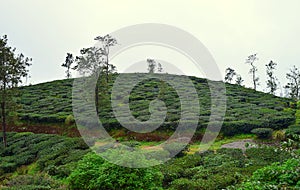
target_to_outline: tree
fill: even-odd
[[[71,73],[70,71],[72,63],[73,65],[74,59],[74,58],[72,54],[71,53],[67,53],[67,55],[65,61],[61,66],[66,68],[67,69],[66,72],[66,77],[69,79],[71,77]]]
[[[99,44],[103,46],[101,47],[100,48],[101,52],[104,57],[104,62],[105,66],[103,70],[106,74],[106,81],[108,84],[109,78],[110,69],[111,70],[115,70],[115,66],[114,66],[111,64],[109,64],[109,59],[108,59],[110,47],[115,46],[117,44],[117,40],[111,36],[107,34],[108,35],[103,36],[99,36],[94,39],[99,42],[101,43]]]
[[[242,84],[244,81],[241,76],[241,75],[238,74],[236,79],[236,83],[237,85],[242,86]]]
[[[278,79],[274,76],[274,70],[276,69],[277,63],[276,63],[271,60],[266,66],[267,68],[266,73],[267,71],[268,78],[267,83],[267,87],[270,91],[269,92],[274,95],[275,95],[275,93],[278,88],[278,82],[277,84]]]
[[[235,70],[230,68],[227,68],[225,72],[226,72],[225,77],[225,82],[227,82],[232,83],[230,82],[234,79],[233,78],[236,74]]]
[[[3,139],[4,147],[8,146],[7,145],[6,129],[7,123],[7,116],[14,108],[15,103],[13,98],[17,87],[19,83],[22,83],[22,79],[28,76],[28,68],[31,64],[32,59],[26,57],[22,54],[16,55],[15,51],[16,49],[8,46],[7,42],[8,40],[6,35],[0,38],[0,90],[1,112],[2,127],[3,135]]]
[[[75,60],[76,64],[74,68],[73,69],[77,70],[83,75],[95,76],[99,76],[100,73],[104,73],[106,77],[105,78],[106,85],[102,85],[107,87],[108,86],[109,78],[109,74],[114,72],[116,67],[111,64],[110,65],[108,59],[109,51],[109,47],[114,46],[112,45],[116,44],[116,39],[113,38],[109,35],[107,35],[103,37],[99,36],[94,39],[101,42],[100,46],[96,46],[88,48],[84,48],[80,50],[80,56],[77,56]],[[100,86],[96,85],[95,90],[95,98],[96,110],[97,114],[99,113],[98,109],[99,105],[99,87]],[[104,83],[102,80],[104,75],[100,75],[98,82],[102,82],[102,84]]]
[[[148,67],[148,73],[155,73],[156,67],[156,63],[154,59],[147,59]]]
[[[157,69],[159,73],[162,73],[163,71],[162,65],[159,63],[157,65]]]
[[[294,64],[293,68],[291,68],[289,73],[286,74],[286,78],[290,81],[289,82],[285,87],[288,91],[289,96],[292,98],[300,100],[300,71]]]
[[[248,56],[245,63],[248,64],[252,65],[251,66],[251,68],[249,72],[252,76],[253,86],[254,84],[254,88],[256,91],[258,84],[259,86],[258,80],[259,82],[259,77],[256,76],[257,71],[258,71],[256,66],[254,65],[255,61],[259,60],[258,59],[257,54],[253,54],[253,55]]]

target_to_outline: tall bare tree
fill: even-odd
[[[109,55],[110,47],[117,45],[117,40],[108,34],[104,36],[98,36],[94,39],[99,42],[101,47],[100,47],[101,53],[104,58],[103,60],[105,65],[104,69],[103,69],[106,75],[106,81],[108,84],[109,78],[110,69],[111,70],[115,70],[115,67],[111,64],[109,64]]]
[[[117,43],[116,39],[113,38],[109,35],[107,35],[103,37],[99,36],[94,39],[100,42],[100,44],[99,45],[92,47],[88,48],[84,48],[80,50],[80,56],[77,56],[75,60],[76,64],[73,68],[74,69],[79,71],[82,75],[86,76],[86,75],[90,76],[93,75],[97,76],[101,73],[105,74],[106,84],[108,84],[109,80],[109,74],[114,72],[115,70],[115,66],[111,64],[109,64],[109,58],[108,60],[109,52],[109,48]],[[98,110],[99,106],[99,87],[100,86],[96,85],[95,90],[95,99],[96,109],[97,115],[99,112]],[[102,80],[103,76],[102,74],[99,78],[98,82]]]
[[[267,70],[266,70],[268,78],[267,83],[267,88],[268,88],[270,93],[274,95],[275,95],[276,91],[278,88],[278,81],[277,83],[278,79],[275,77],[274,72],[275,68],[276,70],[277,63],[276,63],[271,60],[267,65],[266,63]]]
[[[1,113],[1,120],[3,136],[3,141],[5,148],[7,145],[6,129],[7,123],[7,117],[10,112],[14,109],[15,102],[13,97],[14,95],[19,83],[22,83],[22,79],[28,76],[28,68],[31,64],[31,59],[26,57],[22,54],[17,55],[15,52],[16,48],[11,48],[7,43],[8,40],[6,35],[0,38],[0,91]]]
[[[289,81],[287,85],[285,87],[288,91],[289,96],[292,98],[300,100],[300,72],[299,68],[298,68],[294,65],[290,70],[290,72],[286,74],[286,77]]]
[[[253,85],[255,90],[256,90],[258,85],[259,85],[258,80],[259,82],[259,77],[256,76],[257,74],[258,69],[257,68],[254,64],[256,60],[257,62],[258,58],[256,52],[255,54],[251,55],[248,56],[245,62],[246,64],[250,64],[251,66],[251,68],[249,72],[252,76]]]

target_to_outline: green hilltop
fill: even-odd
[[[275,96],[240,86],[226,83],[227,108],[222,130],[225,135],[232,135],[240,133],[249,133],[252,129],[257,128],[266,127],[274,129],[279,129],[287,127],[295,122],[295,110],[291,108],[292,100]],[[25,122],[29,125],[30,123],[49,124],[63,124],[73,122],[72,109],[72,87],[74,79],[66,79],[33,85],[20,87],[20,95],[17,101],[21,104],[18,115],[21,124]],[[140,82],[135,86],[130,95],[130,108],[133,116],[141,121],[145,121],[150,118],[149,105],[152,100],[158,98],[164,102],[167,108],[167,115],[165,121],[158,130],[175,130],[178,124],[180,117],[180,101],[175,89],[168,84],[157,79],[149,79]],[[206,79],[194,77],[189,77],[193,83],[199,97],[200,109],[200,114],[198,128],[198,132],[206,127],[211,113],[210,107],[211,107],[210,91]],[[113,129],[121,129],[122,127],[114,116],[110,103],[110,94],[113,83],[110,81],[108,93],[100,95],[100,99],[99,116],[102,123],[108,130]],[[174,75],[171,75],[175,81],[182,76]],[[142,74],[124,74],[138,77]],[[112,77],[113,82],[118,75],[117,74]],[[101,83],[100,85],[100,94],[101,92]]]

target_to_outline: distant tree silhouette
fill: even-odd
[[[289,81],[287,85],[285,87],[287,90],[290,97],[296,99],[300,100],[300,73],[299,68],[298,68],[294,65],[290,70],[290,72],[286,74],[286,77]]]
[[[275,68],[276,70],[277,63],[276,63],[271,60],[267,65],[266,63],[267,70],[266,70],[268,78],[267,83],[267,88],[269,89],[269,93],[273,94],[274,96],[276,92],[276,91],[278,88],[278,81],[277,83],[278,79],[275,77],[274,72]]]
[[[148,67],[148,73],[155,73],[156,67],[156,63],[154,59],[147,59]]]
[[[253,85],[255,90],[256,90],[258,85],[259,85],[258,80],[259,82],[259,77],[256,76],[258,70],[256,66],[254,64],[256,60],[257,62],[258,58],[256,53],[252,55],[250,55],[248,56],[245,62],[246,64],[250,64],[251,66],[251,68],[249,72],[252,76]]]
[[[74,62],[74,58],[72,54],[71,53],[67,53],[67,55],[65,59],[65,61],[61,66],[66,68],[67,69],[65,73],[66,73],[66,77],[69,79],[71,76],[71,70],[70,72],[71,66]]]
[[[163,71],[162,65],[159,63],[157,65],[157,71],[160,73],[164,72]]]
[[[225,82],[227,82],[231,83],[231,82],[236,74],[235,70],[231,68],[227,68],[225,72],[226,72],[225,77]]]
[[[242,75],[237,74],[236,80],[236,84],[240,86],[242,86],[242,84],[244,81],[241,76]]]
[[[148,67],[148,73],[155,73],[157,68],[157,72],[162,73],[163,71],[163,69],[161,63],[158,62],[153,59],[147,59]]]

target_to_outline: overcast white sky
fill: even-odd
[[[194,35],[207,47],[214,57],[222,73],[229,67],[236,69],[246,81],[246,85],[250,85],[249,66],[243,63],[249,54],[258,53],[259,60],[257,63],[262,84],[260,90],[265,89],[265,66],[271,59],[278,63],[278,69],[276,73],[279,79],[285,83],[285,75],[293,65],[300,66],[300,33],[299,14],[300,1],[296,0],[281,1],[277,0],[212,0],[206,1],[192,0],[188,1],[160,0],[143,1],[139,0],[128,0],[124,1],[110,0],[87,0],[83,1],[75,0],[0,0],[1,9],[0,14],[0,35],[8,34],[10,44],[26,55],[33,58],[33,64],[31,68],[31,84],[64,78],[64,71],[60,66],[64,59],[67,52],[78,54],[80,48],[92,46],[94,36],[104,35],[126,26],[142,23],[161,23],[176,26]],[[175,63],[179,69],[183,68],[182,63]],[[186,70],[187,74],[193,74]]]

